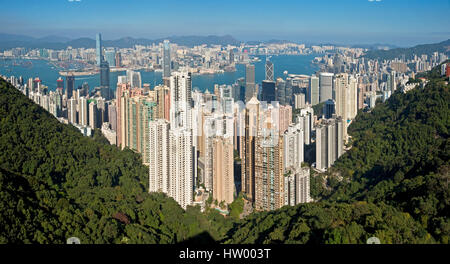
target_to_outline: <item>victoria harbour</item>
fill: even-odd
[[[59,71],[62,70],[46,60],[36,59],[38,60],[22,59],[9,60],[0,59],[0,74],[8,76],[21,76],[25,79],[39,77],[46,86],[53,91],[56,89],[56,81],[60,76]],[[312,61],[318,54],[310,54],[308,55],[286,55],[270,56],[270,60],[275,64],[274,71],[275,78],[281,77],[285,77],[285,70],[289,74],[299,74],[310,75],[315,73],[319,68],[317,64],[313,64]],[[194,89],[198,88],[202,92],[208,90],[212,92],[214,88],[214,84],[225,84],[230,85],[234,83],[238,78],[245,77],[245,65],[237,63],[235,72],[228,72],[213,74],[193,75],[192,80],[192,85]],[[150,84],[151,87],[162,84],[162,71],[154,71],[148,72],[141,69],[142,82]],[[85,82],[87,82],[91,90],[99,86],[99,74],[87,76],[80,76],[75,78],[75,87],[81,86]],[[266,55],[258,56],[259,61],[255,62],[255,79],[259,84],[265,77],[264,65],[266,60]],[[118,76],[125,74],[125,71],[110,72],[111,89],[115,90],[115,83],[117,83]]]

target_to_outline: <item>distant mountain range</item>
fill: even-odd
[[[398,48],[387,50],[371,50],[366,53],[365,57],[369,59],[375,59],[388,60],[400,57],[404,55],[406,60],[412,58],[415,54],[419,56],[423,54],[430,56],[435,52],[443,53],[450,57],[450,39],[439,43],[418,45],[410,48]]]
[[[0,51],[17,47],[32,48],[64,49],[70,46],[74,48],[95,48],[96,43],[95,39],[85,37],[81,38],[71,39],[67,37],[52,35],[38,38],[22,35],[8,34],[0,33]],[[184,46],[192,47],[198,45],[239,45],[244,42],[237,39],[230,35],[218,36],[212,34],[207,36],[172,36],[164,38],[154,39],[138,38],[126,37],[115,40],[103,40],[104,47],[131,48],[137,45],[148,45],[157,44],[167,39],[172,43]],[[407,57],[413,54],[429,54],[435,51],[443,52],[449,55],[450,45],[450,39],[441,43],[420,45],[409,48],[402,48],[389,44],[369,44],[347,45],[332,43],[317,43],[313,45],[326,45],[341,46],[355,48],[364,48],[369,49],[366,55],[367,58],[393,58],[398,57],[397,54],[403,54]],[[246,41],[245,43],[249,45],[268,44],[295,43],[300,43],[295,41],[271,39],[266,41]],[[311,42],[308,46],[312,46]]]
[[[95,39],[87,38],[70,39],[65,37],[55,36],[49,36],[41,38],[35,38],[23,35],[3,34],[0,33],[0,50],[10,49],[15,47],[36,48],[63,49],[69,46],[76,48],[95,48],[96,43]],[[179,45],[191,47],[204,44],[209,45],[239,45],[241,42],[229,35],[219,36],[210,35],[208,36],[174,36],[151,40],[152,39],[126,37],[115,40],[104,40],[102,44],[106,47],[130,48],[136,45],[150,45],[154,43],[157,44],[167,39],[171,42]]]
[[[375,44],[361,44],[351,45],[352,48],[360,48],[372,50],[385,50],[398,48],[400,47],[391,44],[387,44],[377,43]]]

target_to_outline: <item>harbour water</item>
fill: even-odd
[[[54,66],[46,60],[22,60],[24,59],[8,60],[0,59],[0,74],[8,76],[22,76],[26,82],[29,78],[34,78],[39,77],[44,85],[48,86],[50,90],[56,90],[56,81],[60,76],[59,71],[63,69]],[[317,54],[309,55],[283,55],[273,56],[269,59],[274,63],[274,72],[275,78],[280,77],[285,78],[284,72],[286,71],[290,74],[302,74],[309,75],[313,74],[318,70],[318,66],[311,62]],[[245,65],[237,64],[235,72],[227,72],[218,74],[202,75],[195,75],[192,77],[193,89],[198,88],[201,92],[207,89],[212,92],[215,84],[223,84],[232,85],[239,77],[245,77]],[[141,71],[142,82],[150,84],[151,88],[162,83],[162,72],[151,72]],[[99,74],[96,75],[76,77],[75,87],[81,86],[84,82],[88,83],[91,90],[95,87],[99,86]],[[265,66],[266,56],[258,56],[261,60],[255,63],[255,81],[260,84],[265,77]],[[110,72],[111,89],[115,91],[118,76],[125,75],[125,72]]]

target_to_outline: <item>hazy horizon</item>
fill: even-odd
[[[230,35],[241,41],[266,41],[272,39],[309,43],[334,43],[343,45],[380,43],[404,47],[430,43],[436,43],[450,38],[450,21],[447,17],[447,11],[450,6],[449,0],[424,1],[391,0],[295,1],[284,0],[278,1],[241,1],[231,0],[224,3],[211,2],[200,0],[186,2],[173,0],[169,1],[134,1],[112,0],[108,1],[88,0],[28,1],[24,0],[10,1],[0,0],[4,14],[0,19],[0,32],[11,34],[41,37],[52,35],[67,37],[73,39],[84,37],[94,38],[96,32],[101,32],[105,40],[113,40],[125,37],[155,39],[173,36],[185,36]]]

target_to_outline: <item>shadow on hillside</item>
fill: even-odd
[[[213,239],[213,237],[207,232],[205,231],[184,241],[177,244],[182,245],[188,244],[191,245],[207,245],[218,244],[218,242]]]

